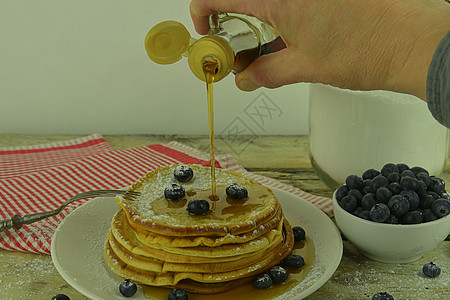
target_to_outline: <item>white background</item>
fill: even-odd
[[[39,0],[1,0],[0,8],[0,133],[35,134],[88,134],[92,133],[115,134],[208,134],[205,84],[190,72],[186,59],[171,65],[157,65],[148,59],[143,44],[145,36],[151,27],[161,21],[172,19],[184,23],[194,37],[199,37],[193,28],[188,9],[189,0]],[[231,73],[227,78],[215,85],[215,116],[216,134],[223,132],[232,125],[241,124],[241,133],[267,134],[306,134],[308,130],[308,86],[304,84],[293,85],[273,90],[262,89],[249,93],[238,90],[234,84],[234,77]],[[260,112],[256,118],[252,118],[252,112]],[[262,103],[269,104],[264,110]],[[271,105],[273,109],[266,110]]]

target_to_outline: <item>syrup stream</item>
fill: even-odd
[[[209,128],[210,150],[211,178],[212,194],[210,198],[212,201],[212,211],[215,207],[215,201],[217,201],[216,191],[215,174],[215,164],[214,141],[214,121],[213,98],[213,87],[214,77],[218,70],[218,65],[217,60],[212,57],[204,57],[203,66],[203,70],[205,74],[207,89],[208,116],[209,120]]]

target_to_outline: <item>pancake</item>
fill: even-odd
[[[249,282],[255,276],[270,269],[292,252],[294,241],[292,229],[288,221],[284,217],[280,203],[271,190],[250,178],[239,173],[216,168],[216,197],[212,197],[210,168],[197,165],[185,165],[193,171],[193,178],[186,182],[175,180],[174,171],[179,165],[172,165],[157,169],[148,173],[127,189],[142,193],[138,200],[132,201],[117,195],[116,200],[120,207],[111,222],[111,226],[105,242],[104,255],[106,263],[114,273],[124,278],[128,278],[140,284],[153,286],[183,288],[189,291],[204,294],[213,294],[222,292]],[[195,199],[207,200],[211,209],[202,215],[194,215],[187,210],[188,202]],[[167,200],[163,189],[175,183],[181,185],[186,193],[178,200]],[[242,199],[235,199],[227,195],[226,188],[233,183],[243,185],[249,194]]]

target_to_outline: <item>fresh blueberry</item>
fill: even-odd
[[[392,163],[388,163],[384,165],[381,170],[381,174],[386,177],[393,173],[399,173],[399,170],[397,165]]]
[[[185,191],[184,187],[176,183],[174,183],[169,186],[165,188],[164,193],[166,199],[171,200],[178,200],[184,197],[185,195]]]
[[[58,294],[54,296],[50,299],[53,300],[70,300],[70,299],[67,295],[63,294]]]
[[[392,173],[387,176],[389,182],[391,183],[395,182],[399,182],[401,178],[400,174],[398,173]]]
[[[436,277],[440,275],[441,270],[439,266],[432,262],[431,262],[424,264],[422,268],[423,273],[428,277]]]
[[[422,209],[431,209],[431,207],[432,203],[436,200],[428,191],[427,195],[420,197],[419,207]]]
[[[401,173],[406,170],[409,170],[410,169],[409,166],[403,163],[398,163],[397,166],[399,170],[399,173]]]
[[[265,289],[270,288],[273,284],[272,280],[269,275],[270,274],[259,274],[254,280],[254,286],[259,289]]]
[[[350,190],[349,190],[348,194],[346,195],[355,197],[359,204],[361,200],[363,196],[363,195],[360,190],[352,189]]]
[[[400,173],[401,177],[408,177],[415,178],[415,174],[410,170],[406,170]]]
[[[424,173],[429,174],[427,170],[422,167],[418,166],[413,166],[415,167],[411,167],[410,169],[417,177],[417,174],[422,173]]]
[[[346,196],[349,190],[349,189],[346,185],[342,185],[338,187],[335,193],[336,200],[339,201],[345,196]]]
[[[178,288],[174,288],[176,289],[172,289],[170,293],[168,295],[168,300],[188,300],[188,294],[184,289]]]
[[[275,285],[276,284],[281,283],[287,280],[288,278],[288,274],[286,270],[283,267],[279,266],[275,266],[271,268],[269,272],[269,275]]]
[[[401,195],[394,195],[388,202],[387,204],[390,210],[391,214],[399,218],[406,214],[409,210],[410,208],[410,204],[408,200],[408,199]]]
[[[372,179],[372,189],[376,191],[378,188],[383,187],[388,187],[389,185],[389,180],[381,174]]]
[[[430,176],[429,176],[428,172],[420,172],[416,174],[417,179],[424,182],[426,184],[427,188],[431,182]]]
[[[390,211],[387,205],[386,205],[382,203],[377,203],[371,208],[369,212],[371,220],[377,222],[381,223],[386,221],[389,217],[390,215]]]
[[[415,190],[417,189],[418,181],[417,179],[409,176],[403,176],[400,180],[400,184],[404,189]]]
[[[379,175],[381,173],[377,170],[373,169],[369,169],[364,172],[363,171],[362,178],[365,179],[372,179]]]
[[[348,188],[351,189],[355,189],[359,190],[362,189],[363,185],[363,179],[360,177],[356,175],[350,175],[346,178],[345,182]]]
[[[448,199],[440,198],[439,198],[432,203],[431,208],[432,212],[439,218],[440,218],[444,217],[448,215],[450,210],[450,202]]]
[[[377,189],[376,192],[375,196],[378,202],[384,203],[386,204],[392,196],[392,192],[386,187],[381,187]]]
[[[420,201],[420,198],[417,193],[411,190],[404,190],[398,195],[401,195],[406,198],[409,202],[409,210],[416,210],[419,205]]]
[[[346,195],[348,196],[343,197],[339,203],[340,206],[345,210],[349,212],[352,212],[357,206],[357,199],[354,197],[350,195]]]
[[[423,218],[423,222],[430,222],[438,219],[438,217],[434,214],[430,208],[427,208],[422,210]]]
[[[410,211],[403,216],[402,221],[403,224],[418,224],[422,223],[423,219],[423,213],[417,210],[413,210],[415,211]]]
[[[366,179],[364,180],[363,181],[363,185],[364,185],[361,191],[363,194],[364,195],[368,193],[372,193],[375,191],[372,188],[372,180],[370,179]]]
[[[119,286],[119,290],[122,295],[126,297],[131,297],[135,295],[137,291],[137,286],[134,282],[129,279],[125,279]]]
[[[233,184],[228,185],[226,189],[226,193],[230,198],[237,199],[244,199],[248,197],[248,193],[247,189],[243,186],[239,184],[235,183],[231,183]]]
[[[304,258],[300,255],[291,254],[284,259],[284,265],[290,268],[295,269],[301,268],[305,263],[304,260]]]
[[[189,201],[187,209],[189,213],[193,214],[194,215],[204,215],[208,213],[210,208],[210,205],[208,201],[203,199],[194,199]]]
[[[444,194],[445,192],[445,182],[440,178],[433,176],[431,176],[430,179],[430,183],[428,187],[428,190],[436,193],[440,196]]]
[[[417,180],[417,185],[416,190],[415,190],[418,195],[421,196],[426,195],[427,191],[427,187],[425,183],[426,182],[420,181],[422,180]]]
[[[177,181],[182,182],[186,182],[190,181],[193,177],[194,174],[192,169],[190,166],[184,165],[180,165],[174,168],[174,177]]]
[[[366,220],[370,220],[370,215],[369,210],[362,210],[357,216],[361,218]]]
[[[398,182],[393,182],[389,184],[388,188],[394,196],[395,195],[396,195],[400,193],[403,189]]]
[[[371,193],[367,193],[369,194],[365,194],[361,200],[361,206],[366,210],[370,210],[374,204],[375,205],[377,202],[375,196],[375,194]]]
[[[372,296],[372,300],[394,300],[393,296],[386,292],[380,292],[378,293],[377,293]]]
[[[395,216],[394,215],[390,215],[388,219],[387,218],[386,223],[391,224],[398,224],[400,223],[399,219]]]
[[[298,226],[295,226],[291,229],[293,230],[294,238],[294,242],[301,242],[305,240],[306,235],[305,231],[302,227]]]

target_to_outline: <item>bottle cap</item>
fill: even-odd
[[[234,54],[231,47],[223,38],[211,35],[202,38],[193,43],[189,50],[189,55],[188,60],[189,66],[194,75],[205,82],[206,80],[203,68],[203,63],[206,57],[211,57],[217,61],[218,65],[218,70],[214,77],[214,81],[216,82],[227,76],[231,71],[234,65]]]
[[[145,39],[145,47],[148,55],[152,61],[161,64],[170,64],[180,60],[190,45],[190,35],[184,25],[176,21],[164,21],[151,28]]]

